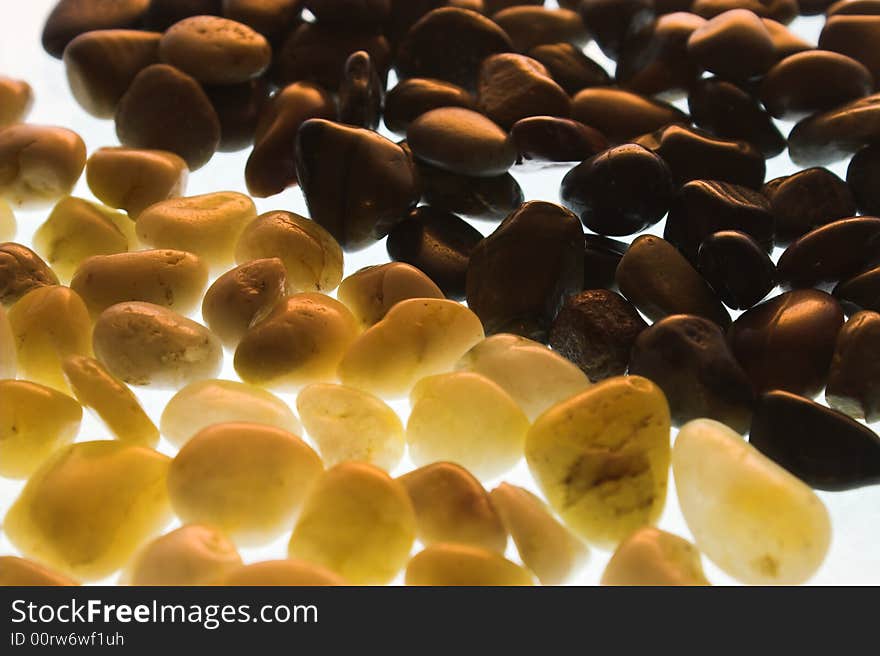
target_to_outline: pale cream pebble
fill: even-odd
[[[68,196],[58,202],[47,219],[35,232],[33,240],[35,250],[44,258],[63,283],[69,282],[78,267],[87,259],[93,256],[125,253],[135,247],[134,223],[125,215],[110,209],[82,199]]]
[[[1,556],[0,561],[0,587],[43,587],[66,586],[76,586],[80,584],[73,579],[52,570],[34,561],[14,556]]]
[[[404,486],[377,467],[364,463],[347,462],[333,467],[321,476],[307,499],[301,515],[295,526],[289,545],[289,556],[323,566],[335,572],[354,585],[375,585],[389,583],[406,564],[415,539],[416,529],[415,513]]]
[[[423,298],[445,299],[444,294],[431,279],[417,268],[401,262],[393,262],[388,264],[365,267],[343,280],[337,294],[340,301],[346,305],[365,328],[372,326],[381,320],[394,305],[405,300]]]
[[[436,544],[428,547],[412,558],[407,567],[405,581],[408,586],[533,586],[534,582],[530,574],[522,567],[506,559],[496,552],[476,546],[457,544]]]
[[[665,505],[670,457],[671,424],[668,403],[662,391],[653,382],[638,376],[622,376],[611,378],[594,385],[583,392],[550,408],[535,421],[527,435],[525,451],[530,470],[549,503],[569,528],[582,538],[599,547],[611,549],[638,528],[656,523]]]
[[[601,585],[614,586],[705,586],[710,585],[704,574],[700,554],[696,547],[683,538],[653,527],[642,527],[624,540],[615,551],[606,567],[601,580]]]
[[[0,75],[0,129],[24,121],[33,106],[34,97],[32,88],[27,82]]]
[[[160,532],[171,519],[166,483],[170,459],[151,449],[111,440],[73,444],[56,453],[32,476],[4,519],[4,531],[12,544],[26,557],[42,562],[64,574],[86,582],[100,580],[122,568],[142,544]]]
[[[15,339],[7,312],[1,305],[0,308],[0,379],[12,379],[16,378],[17,368],[17,359]]]
[[[203,195],[171,199],[158,202],[143,210],[136,219],[137,236],[146,244],[155,248],[167,248],[191,252],[201,257],[213,271],[225,270],[234,260],[234,254],[237,241],[248,225],[257,217],[256,208],[251,198],[236,192],[217,192]]]
[[[266,561],[245,565],[230,572],[216,583],[225,586],[247,586],[264,587],[287,586],[335,586],[346,585],[345,580],[341,577],[327,568],[301,560],[289,559]]]
[[[17,224],[13,210],[6,201],[0,198],[0,242],[6,242],[14,239],[17,231]]]
[[[399,398],[407,395],[416,383],[425,377],[450,371],[461,356],[484,337],[483,328],[479,318],[469,309],[454,301],[435,299],[410,299],[396,304],[383,319],[367,330],[352,344],[339,365],[339,378],[345,384],[365,390],[384,398]]]
[[[499,386],[487,378],[471,372],[455,372],[424,378],[414,388],[410,396],[412,408],[407,424],[406,433],[411,460],[418,466],[440,461],[456,462],[481,479],[492,479],[505,473],[517,464],[523,456],[526,433],[529,428],[528,418],[509,395]]]
[[[92,322],[85,304],[76,292],[66,287],[58,286],[46,286],[33,289],[15,303],[9,311],[8,316],[15,342],[19,377],[53,387],[66,393],[70,391],[62,370],[62,361],[70,355],[92,355]]]
[[[268,425],[296,435],[301,435],[302,426],[288,405],[279,397],[264,389],[237,381],[211,379],[191,383],[177,392],[167,403],[160,419],[160,427],[163,435],[176,446],[182,446],[200,431],[212,425],[230,422],[242,422]]]
[[[361,461],[370,463],[390,472],[399,464],[405,449],[405,440],[403,424],[397,414],[380,399],[364,391],[338,384],[317,383],[305,387],[297,396],[297,410],[309,436],[317,446],[325,463],[331,466],[347,461]]]
[[[290,530],[310,489],[323,470],[319,456],[296,435],[272,426],[240,422],[212,424],[191,438],[181,449],[171,464],[168,480],[169,495],[176,514],[186,523],[206,523],[217,527],[238,544],[245,545],[264,544]]]
[[[503,482],[490,493],[491,500],[513,540],[523,563],[545,585],[558,585],[568,582],[588,560],[589,552],[586,546],[554,517],[544,502],[526,489]]]
[[[680,428],[672,453],[672,466],[680,508],[699,549],[726,573],[744,583],[763,585],[773,584],[792,585],[807,582],[824,562],[831,540],[831,521],[825,506],[811,488],[756,450],[731,429],[720,423],[707,419],[697,419]]]
[[[121,381],[114,376],[99,362],[93,358],[82,356],[70,356],[62,362],[63,372],[74,395],[81,404],[92,409],[118,439],[130,443],[152,447],[157,445],[159,438],[159,430],[147,415],[134,393]]]
[[[215,377],[220,371],[223,357],[222,344],[207,328],[164,307],[144,302],[124,302],[109,307],[96,318],[93,334],[93,344],[96,357],[111,373],[127,384],[163,388],[177,388],[199,380]]]
[[[174,153],[158,150],[144,150],[122,147],[104,147],[94,152],[87,161],[85,170],[88,187],[98,199],[109,206],[126,211],[133,220],[137,219],[143,210],[158,202],[181,197],[186,191],[189,171],[185,161]]]
[[[51,454],[72,442],[78,433],[82,418],[82,408],[73,398],[54,389],[24,380],[0,380],[0,476],[9,478],[24,479],[33,473]]]
[[[284,263],[289,289],[296,292],[320,292],[329,293],[338,287],[343,275],[343,253],[339,244],[329,232],[315,221],[290,212],[282,211],[273,211],[261,215],[247,226],[241,235],[236,246],[236,263],[243,264],[257,259],[278,258]]]
[[[508,535],[500,517],[488,494],[479,481],[465,469],[453,463],[440,462],[418,468],[398,478],[406,488],[415,509],[419,540],[426,545],[437,543],[453,543],[468,544],[503,553],[507,546]]]
[[[302,293],[287,297],[278,303],[263,317],[258,317],[240,342],[235,352],[234,363],[236,371],[245,382],[294,392],[309,383],[335,381],[340,361],[358,336],[359,326],[349,310],[337,300],[319,293]]]
[[[129,564],[123,574],[122,582],[128,585],[141,586],[208,586],[242,566],[242,560],[235,545],[219,530],[208,525],[189,524],[174,530],[153,540],[143,547]]]
[[[546,346],[521,336],[501,333],[491,336],[480,342],[461,358],[456,368],[481,374],[499,385],[519,404],[530,420],[534,420],[543,412],[557,403],[567,399],[588,388],[591,384],[584,372],[578,367]]]

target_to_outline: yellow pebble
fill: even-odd
[[[155,539],[142,548],[127,568],[122,580],[128,585],[141,586],[204,586],[213,584],[219,579],[242,566],[242,560],[234,544],[221,531],[209,526],[192,524],[183,526]]]
[[[407,490],[415,510],[419,539],[426,545],[445,542],[466,544],[481,547],[503,553],[507,545],[507,532],[487,492],[476,478],[463,468],[453,463],[433,463],[410,472],[398,478]]]
[[[234,362],[236,371],[245,382],[293,391],[309,383],[335,380],[337,368],[344,354],[357,337],[359,328],[354,318],[344,305],[332,298],[318,293],[303,293],[287,297],[280,302],[262,319],[258,319],[245,335],[236,349]]]
[[[156,451],[115,441],[74,443],[55,454],[32,476],[4,520],[4,530],[12,543],[24,556],[43,562],[70,576],[86,581],[100,580],[124,566],[141,544],[160,531],[170,519],[166,482],[169,459]]]
[[[0,199],[0,242],[5,242],[14,239],[17,231],[17,224],[13,210],[5,200]]]
[[[590,387],[590,381],[581,369],[544,345],[520,336],[509,334],[497,334],[483,340],[462,357],[457,366],[461,370],[471,371],[485,376],[503,388],[517,403],[532,421],[548,408]]]
[[[416,524],[413,508],[403,485],[378,468],[368,464],[350,462],[337,465],[323,474],[308,498],[289,543],[289,557],[305,560],[329,568],[354,585],[384,584],[390,582],[406,564],[415,538]]]
[[[363,268],[341,282],[338,292],[338,297],[352,312],[365,328],[372,326],[381,320],[393,306],[404,300],[423,298],[445,299],[444,294],[430,278],[418,269],[408,264],[397,262]]]
[[[405,447],[405,441],[403,425],[397,414],[380,399],[366,392],[342,385],[317,383],[308,386],[301,391],[297,399],[297,409],[308,434],[317,445],[323,459],[329,467],[347,461],[361,461],[373,464],[387,471],[391,471],[400,463]]]
[[[143,446],[155,447],[159,439],[159,430],[146,414],[139,401],[132,391],[123,383],[115,377],[99,362],[93,358],[82,356],[70,356],[63,361],[62,365],[65,376],[74,394],[81,404],[94,410],[115,436],[122,441]]]
[[[657,522],[665,503],[670,455],[670,416],[667,402],[661,390],[649,380],[636,376],[622,376],[607,379],[572,398],[556,405],[539,417],[529,431],[525,451],[530,470],[551,505],[570,529],[586,540],[604,548],[613,548],[636,529]]]
[[[545,585],[558,585],[567,582],[587,561],[589,552],[584,544],[555,519],[543,501],[527,490],[503,482],[490,493],[492,503],[501,517],[505,527],[512,537],[523,563]]]
[[[275,395],[261,388],[236,381],[211,379],[192,383],[183,388],[170,399],[161,416],[160,425],[162,434],[177,446],[182,446],[192,437],[203,429],[215,424],[231,422],[242,422],[268,425],[299,435],[302,429],[299,421],[285,402]]]
[[[322,470],[321,460],[314,451],[295,435],[271,426],[248,423],[224,423],[213,425],[201,431],[182,447],[170,467],[168,485],[171,501],[176,513],[184,522],[209,524],[218,527],[239,544],[253,545],[267,542],[290,529],[311,486]]]
[[[487,378],[470,372],[455,372],[425,378],[416,385],[411,394],[412,409],[407,425],[406,432],[411,458],[416,465],[425,465],[440,461],[449,461],[462,465],[480,479],[490,479],[506,473],[522,458],[526,434],[529,428],[529,421],[513,400],[503,389]]]
[[[224,586],[250,586],[261,587],[284,586],[332,586],[345,585],[345,581],[335,573],[321,566],[299,560],[289,559],[266,561],[243,566],[230,572],[217,583]]]
[[[23,380],[0,380],[0,475],[10,478],[26,478],[38,468],[52,453],[73,441],[79,430],[82,417],[82,408],[74,399],[51,388]]]
[[[0,75],[0,128],[4,128],[10,125],[22,122],[26,117],[33,104],[33,90],[27,82],[6,77]]]
[[[47,286],[34,289],[17,301],[8,314],[16,345],[19,376],[67,392],[69,388],[63,374],[61,362],[70,355],[92,355],[91,341],[92,325],[87,308],[77,293],[67,287]]]
[[[741,436],[721,423],[706,419],[697,419],[680,428],[673,450],[672,465],[680,508],[699,549],[725,572],[744,583],[761,585],[776,584],[790,585],[802,583],[810,579],[825,559],[831,539],[831,525],[827,510],[813,490],[744,441]]]
[[[452,544],[437,544],[428,547],[411,559],[406,571],[406,584],[412,586],[533,586],[533,580],[526,570],[493,551],[468,545]]]
[[[0,587],[14,586],[25,587],[75,586],[80,584],[74,580],[54,571],[38,563],[25,559],[13,556],[2,556],[0,560]]]
[[[15,379],[17,370],[17,360],[15,340],[10,322],[6,310],[0,305],[0,379]]]
[[[710,585],[704,574],[699,552],[694,546],[684,539],[653,527],[643,527],[621,542],[606,567],[601,580],[602,585],[615,586],[703,586]]]
[[[450,371],[458,359],[484,337],[482,325],[474,313],[455,301],[436,299],[411,299],[396,304],[382,320],[363,333],[352,345],[340,364],[339,373],[342,382],[386,398],[399,398],[409,393],[415,383],[424,377]]]

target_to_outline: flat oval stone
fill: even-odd
[[[471,254],[466,285],[468,306],[480,317],[487,333],[510,332],[544,342],[551,323],[566,296],[581,290],[583,278],[583,231],[576,216],[562,207],[547,202],[535,201],[526,203],[513,213],[488,237],[479,243]]]
[[[749,437],[749,442],[766,456],[814,488],[835,491],[857,488],[880,482],[880,437],[867,427],[844,414],[792,393],[777,390],[766,393],[758,399]]]
[[[65,47],[80,34],[96,30],[138,28],[150,5],[150,0],[112,0],[108,2],[100,0],[59,0],[47,18],[42,33],[42,46],[52,57],[61,58]]]
[[[859,209],[864,214],[880,215],[880,146],[867,146],[856,153],[849,164],[846,177],[847,184],[851,190]]]
[[[715,419],[743,435],[749,427],[754,396],[750,381],[730,351],[723,332],[715,323],[700,317],[685,315],[673,315],[660,320],[640,333],[633,346],[629,366],[629,374],[642,376],[651,380],[663,391],[669,404],[673,425],[680,426],[694,419],[702,418]]]
[[[829,16],[819,36],[819,47],[823,49],[838,52],[848,56],[863,64],[871,73],[874,77],[875,89],[880,85],[880,54],[876,48],[876,44],[880,35],[880,15],[847,15],[839,14]]]
[[[869,269],[847,280],[839,282],[833,289],[833,294],[840,302],[846,312],[851,315],[859,310],[871,310],[880,312],[880,265],[873,265]]]
[[[874,94],[837,107],[826,112],[812,115],[797,123],[789,136],[789,151],[792,161],[799,166],[820,166],[830,164],[848,157],[866,145],[880,141],[880,94]]]
[[[411,122],[426,112],[442,107],[459,107],[476,110],[476,102],[473,96],[463,88],[445,81],[426,78],[410,78],[401,81],[386,95],[384,107],[384,119],[387,128],[393,132],[401,134],[406,132]]]
[[[671,243],[652,235],[642,235],[633,242],[620,262],[616,276],[621,292],[650,319],[655,321],[671,314],[693,314],[709,319],[726,328],[730,323],[729,313],[706,282],[681,253]]]
[[[560,191],[560,197],[564,205],[576,213],[587,228],[602,235],[622,236],[639,232],[661,220],[667,213],[675,193],[671,171],[662,159],[644,147],[633,144],[625,144],[601,152],[570,170],[563,179]]]
[[[728,337],[733,353],[752,381],[753,386],[757,392],[779,389],[809,396],[817,395],[825,385],[837,336],[844,322],[844,313],[835,298],[822,291],[810,289],[784,293],[750,309],[738,318],[728,330]]]
[[[585,234],[584,266],[584,290],[599,289],[614,289],[616,285],[616,269],[628,247],[627,243],[611,239],[605,236]]]
[[[690,120],[685,113],[670,104],[621,89],[605,87],[583,89],[573,98],[571,114],[572,118],[601,132],[612,144],[623,143],[635,137],[658,130],[670,124],[687,124]]]
[[[610,84],[610,77],[602,66],[584,54],[582,50],[569,43],[540,44],[527,52],[528,56],[544,65],[556,82],[569,94],[573,95],[585,88],[597,86],[606,86]]]
[[[513,176],[508,173],[499,176],[485,177],[463,176],[418,162],[418,168],[423,201],[432,206],[468,218],[498,223],[519,207],[524,201],[524,194],[519,184]]]
[[[322,119],[311,119],[302,125],[297,136],[297,174],[312,218],[329,231],[346,251],[358,250],[366,247],[385,236],[393,225],[404,218],[419,199],[417,171],[408,151],[372,131],[343,125]]]
[[[552,348],[579,367],[594,382],[625,374],[628,366],[632,347],[639,334],[648,327],[633,305],[617,293],[602,289],[592,289],[568,297],[554,320],[549,337],[549,343]]]
[[[524,165],[556,164],[562,162],[581,162],[607,149],[609,144],[600,132],[581,123],[569,119],[549,116],[534,116],[519,120],[512,126],[510,134],[518,153],[517,165]]]
[[[608,563],[602,576],[601,584],[609,586],[702,586],[710,585],[704,574],[699,552],[694,545],[675,535],[652,527],[645,527],[636,531],[618,546]]]
[[[380,122],[384,92],[384,86],[367,51],[359,51],[352,54],[346,62],[343,80],[339,90],[339,122],[373,130],[377,128]]]
[[[238,84],[214,86],[204,88],[220,120],[221,130],[221,141],[218,147],[219,152],[237,152],[253,145],[258,121],[263,109],[270,99],[270,89],[266,76]]]
[[[735,230],[724,230],[712,234],[703,241],[698,252],[698,269],[726,305],[732,309],[746,310],[761,301],[776,285],[776,268],[766,251],[751,235]]]
[[[872,311],[862,311],[853,315],[840,331],[831,365],[825,396],[827,403],[833,408],[854,418],[874,422],[880,417],[880,361],[877,356],[880,350],[880,314]]]
[[[540,45],[567,42],[582,47],[586,45],[589,36],[580,15],[576,12],[566,9],[552,9],[541,6],[517,5],[494,13],[491,17],[508,35],[517,51],[523,52]]]
[[[627,37],[645,27],[653,20],[655,12],[654,4],[649,0],[583,0],[577,8],[585,24],[603,53],[608,57],[614,59],[620,54]]]
[[[776,53],[772,38],[760,18],[752,12],[745,9],[731,9],[712,18],[692,33],[688,40],[688,52],[693,61],[705,69],[721,77],[738,80],[746,80],[762,75],[768,71],[776,61]]]

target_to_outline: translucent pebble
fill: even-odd
[[[13,210],[5,200],[0,199],[0,242],[5,242],[14,239],[17,231],[17,224]]]
[[[410,265],[399,262],[393,262],[388,264],[365,267],[343,280],[338,291],[338,297],[352,312],[365,328],[373,325],[382,319],[393,306],[404,300],[422,298],[445,299],[444,294],[431,279],[418,269]]]
[[[322,566],[300,560],[286,559],[282,560],[266,561],[243,566],[232,571],[219,581],[219,585],[230,586],[251,586],[262,587],[285,586],[330,586],[345,585],[345,581],[338,575]]]
[[[456,544],[435,544],[427,548],[412,558],[406,570],[406,584],[413,586],[532,586],[533,582],[531,575],[522,567],[506,559],[496,552],[475,546]]]
[[[0,587],[14,586],[25,587],[74,586],[79,584],[74,580],[56,572],[36,562],[13,556],[1,556],[0,561]]]
[[[653,527],[644,527],[634,532],[619,545],[606,567],[601,580],[602,585],[617,586],[701,586],[710,585],[704,574],[699,552],[692,544],[682,538]]]
[[[15,379],[17,370],[17,357],[15,340],[10,322],[6,310],[0,305],[0,379]]]

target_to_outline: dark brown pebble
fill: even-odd
[[[798,0],[799,14],[807,16],[819,15],[823,13],[833,4],[835,0]]]
[[[218,150],[222,152],[237,152],[253,145],[258,120],[269,99],[269,84],[264,77],[236,85],[205,87],[206,92],[212,103],[220,121],[221,129],[221,140]]]
[[[418,163],[424,203],[468,218],[493,222],[500,222],[523,203],[524,195],[520,185],[508,172],[500,176],[486,177],[478,177],[458,175],[423,163]]]
[[[593,383],[626,373],[632,348],[637,338],[648,326],[633,305],[619,294],[605,289],[591,289],[567,298],[551,327],[549,342],[551,347],[582,369]]]
[[[865,214],[880,215],[880,145],[872,145],[859,150],[851,160],[847,172],[846,179],[860,211]]]
[[[621,89],[605,87],[583,89],[574,97],[572,105],[572,118],[598,130],[613,144],[619,144],[644,134],[653,132],[671,124],[687,124],[691,122],[687,114],[670,104]]]
[[[638,32],[648,26],[655,16],[654,2],[650,0],[583,0],[578,9],[585,25],[605,55],[613,59],[617,58],[627,37]]]
[[[739,433],[745,433],[749,429],[754,394],[749,379],[732,354],[721,329],[716,323],[698,316],[674,315],[662,319],[640,333],[633,346],[629,366],[629,373],[650,379],[663,391],[669,403],[673,425],[680,426],[694,419],[707,418],[721,422]]]
[[[819,47],[825,50],[835,51],[848,56],[862,63],[874,76],[875,90],[880,84],[880,36],[880,15],[865,16],[861,15],[838,15],[830,18],[826,21],[819,38]]]
[[[468,91],[456,85],[439,80],[420,78],[411,78],[402,81],[389,91],[385,99],[384,116],[386,127],[393,132],[405,133],[411,122],[428,111],[442,107],[459,107],[476,110],[476,101]]]
[[[609,75],[602,66],[584,54],[582,50],[569,43],[556,43],[537,46],[528,51],[528,56],[542,63],[556,82],[570,95],[574,95],[583,89],[598,86],[607,86],[611,80]]]
[[[658,16],[679,12],[689,12],[692,4],[692,0],[654,0],[655,11]]]
[[[690,11],[705,18],[710,19],[727,11],[738,9],[748,10],[760,17],[769,18],[784,24],[788,24],[797,17],[799,11],[798,0],[694,0],[691,6]]]
[[[873,263],[870,267],[855,276],[836,285],[832,293],[840,302],[846,312],[851,315],[861,310],[868,310],[880,312],[880,265]]]
[[[786,26],[771,19],[763,18],[762,21],[769,33],[773,42],[776,57],[775,58],[776,62],[797,53],[815,49],[815,46],[789,30]]]
[[[342,123],[375,130],[380,123],[384,93],[384,87],[368,53],[364,51],[358,51],[350,56],[345,65],[344,76],[339,92],[339,111],[338,120]]]
[[[279,41],[289,34],[302,23],[301,12],[303,5],[303,0],[223,0],[222,7],[223,16],[231,20],[247,25],[267,38],[271,43],[280,45]]]
[[[863,311],[855,314],[849,319],[839,333],[830,371],[825,397],[831,407],[854,418],[874,422],[880,419],[880,314],[872,311]]]
[[[144,18],[144,24],[147,29],[163,32],[174,24],[189,17],[201,15],[221,15],[223,12],[222,8],[223,0],[150,0],[148,9]]]
[[[866,145],[880,142],[880,94],[874,94],[822,113],[813,115],[796,124],[789,136],[789,151],[791,159],[800,166],[820,166],[830,164],[848,157]]]
[[[413,25],[429,12],[447,5],[447,0],[391,0],[391,11],[385,26],[385,32],[389,41],[396,50],[402,40]]]
[[[42,44],[47,53],[57,58],[61,58],[65,47],[75,38],[81,34],[94,30],[117,29],[130,29],[140,27],[150,4],[150,0],[59,0],[47,18],[42,33]]]
[[[734,354],[750,378],[757,392],[780,389],[812,397],[819,393],[825,385],[837,336],[844,322],[844,313],[836,298],[822,291],[807,289],[786,292],[748,310],[735,321],[728,331],[728,339]]]
[[[461,218],[451,213],[427,205],[423,205],[413,210],[409,217],[395,226],[388,235],[386,246],[392,260],[407,263],[421,270],[441,289],[447,298],[461,300],[465,299],[467,270],[471,254],[483,237],[481,233]]]
[[[523,52],[540,45],[566,42],[582,47],[586,45],[589,35],[580,16],[577,12],[565,9],[549,9],[542,6],[521,5],[506,9],[492,15],[492,19],[506,32],[517,50]]]
[[[391,11],[391,0],[304,0],[304,7],[313,14],[318,22],[325,24],[373,24],[380,25],[386,21]]]
[[[210,160],[220,143],[221,129],[219,119],[208,97],[195,79],[173,67],[162,64],[155,64],[144,69],[136,77],[120,101],[116,114],[116,132],[121,143],[129,147],[165,150],[176,153],[186,161],[190,170],[194,171],[200,168]]]
[[[688,41],[688,51],[693,61],[705,69],[721,77],[737,80],[747,80],[761,75],[770,69],[777,59],[776,51],[770,34],[761,19],[753,13],[744,9],[735,9],[723,13],[713,18],[692,33]]]
[[[567,162],[580,162],[608,148],[608,142],[599,131],[569,119],[547,116],[536,116],[518,120],[511,129],[511,137],[518,153],[517,164],[535,163],[539,164]]]
[[[297,174],[311,217],[329,231],[346,251],[352,251],[367,247],[387,234],[393,225],[406,217],[419,199],[418,175],[410,154],[406,149],[369,130],[347,126],[321,119],[312,119],[301,125],[297,140]]]
[[[544,0],[483,0],[487,11],[490,15],[511,7],[520,6],[539,6],[544,4]],[[561,2],[559,6],[563,6]]]
[[[730,323],[730,317],[728,312],[705,280],[672,244],[654,235],[643,235],[633,241],[620,263],[616,273],[617,283],[622,293],[651,320],[655,321],[674,314],[693,314],[709,319],[726,328]]]
[[[761,396],[757,402],[749,437],[749,442],[766,456],[812,487],[823,490],[840,491],[862,487],[880,482],[880,438],[870,429],[844,414],[797,395],[783,391],[771,391]]]
[[[545,342],[551,324],[566,297],[581,291],[584,273],[583,232],[578,218],[564,208],[547,202],[536,201],[526,203],[504,220],[493,233],[479,243],[471,254],[466,283],[466,296],[468,305],[482,321],[487,335],[508,332]]]
[[[25,246],[14,242],[0,243],[0,303],[8,306],[13,304],[30,291],[38,287],[58,285],[59,280],[48,264],[42,260],[38,254]]]
[[[725,304],[732,309],[747,310],[763,300],[776,284],[776,267],[763,247],[751,236],[743,232],[732,230],[726,230],[714,233],[705,239],[699,248],[698,257],[698,269]]]
[[[609,238],[604,236],[587,234],[585,238],[584,265],[584,289],[588,290],[597,289],[616,289],[616,271],[620,261],[628,248],[627,243]]]
[[[880,15],[880,0],[839,0],[830,4],[825,13],[828,18],[838,15]],[[807,0],[799,0],[803,3]]]

